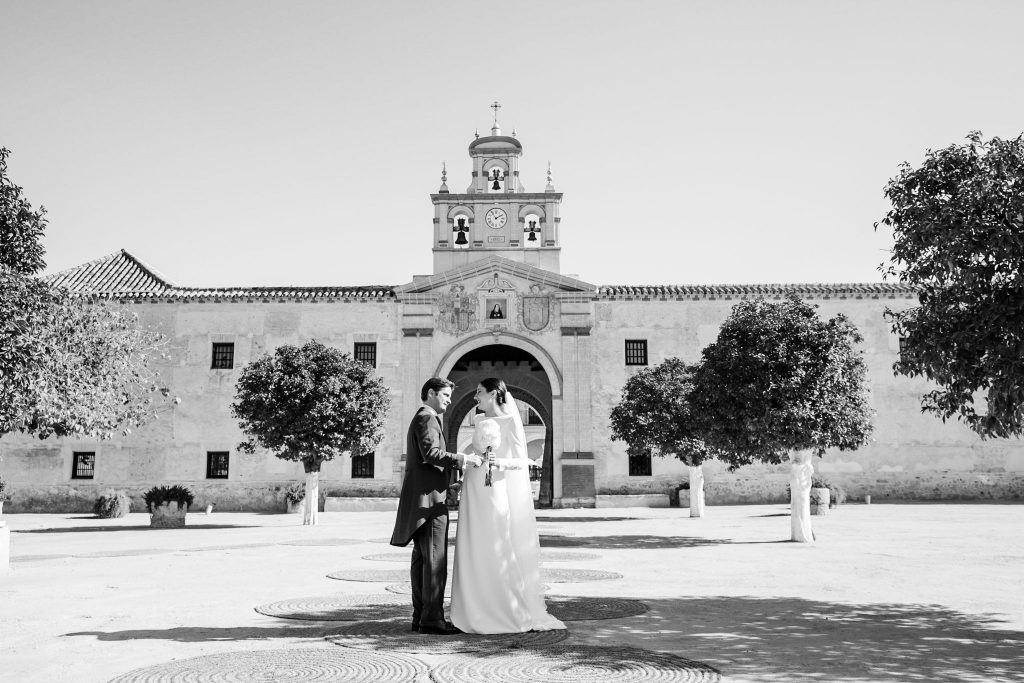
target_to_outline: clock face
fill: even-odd
[[[493,208],[486,213],[485,218],[486,223],[492,228],[497,229],[503,227],[507,220],[507,214],[501,209],[497,208]]]

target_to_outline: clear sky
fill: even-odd
[[[649,284],[876,281],[892,235],[872,229],[888,208],[881,191],[902,160],[918,164],[926,150],[960,142],[971,129],[1008,138],[1024,131],[1024,2],[704,1],[451,2],[255,1],[154,2],[0,0],[0,144],[12,150],[8,172],[33,202],[50,210],[46,245],[51,273],[125,248],[179,284],[198,286],[400,284],[431,270],[432,207],[428,195],[439,188],[441,161],[447,161],[451,191],[465,191],[472,166],[466,150],[475,129],[489,133],[492,100],[500,100],[503,131],[515,128],[524,147],[520,178],[528,191],[542,191],[547,161],[562,193],[562,271],[596,284]]]

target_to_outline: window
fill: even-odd
[[[899,346],[899,354],[901,359],[905,356],[907,348],[907,338],[902,336],[898,338]]]
[[[73,452],[73,463],[71,479],[93,479],[95,466],[95,452]]]
[[[215,342],[212,346],[212,360],[211,369],[233,369],[234,342],[226,343],[219,343]]]
[[[356,360],[364,362],[368,364],[372,367],[376,367],[377,347],[376,342],[356,342],[354,346],[354,356]]]
[[[221,452],[207,452],[207,464],[206,479],[227,479],[229,476],[229,452]]]
[[[642,365],[646,366],[648,364],[647,345],[647,340],[625,340],[625,365]]]
[[[351,478],[374,478],[374,453],[370,452],[362,455],[351,457],[352,463]]]
[[[629,476],[652,476],[651,454],[629,455]]]

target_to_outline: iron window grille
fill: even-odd
[[[648,453],[646,454],[629,456],[629,476],[652,476],[652,456]]]
[[[648,354],[647,339],[641,340],[625,340],[625,365],[635,365],[644,366],[648,365]]]
[[[75,452],[73,455],[73,463],[71,479],[93,479],[95,470],[95,452]]]
[[[212,360],[211,369],[233,369],[234,346],[234,342],[224,343],[214,342],[212,346]]]
[[[207,464],[206,479],[225,479],[229,478],[229,452],[207,452]]]
[[[899,348],[899,354],[902,359],[905,355],[907,350],[907,338],[902,336],[898,338]]]
[[[364,362],[375,368],[377,357],[377,346],[376,342],[356,342],[354,346],[354,356],[356,360]]]
[[[356,456],[352,456],[351,461],[352,461],[351,478],[374,478],[374,464],[375,456],[374,452],[371,452]]]

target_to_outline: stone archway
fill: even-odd
[[[503,380],[513,397],[531,405],[538,413],[545,426],[545,434],[539,503],[540,507],[551,507],[553,499],[553,432],[552,387],[545,368],[532,354],[520,348],[502,344],[496,344],[473,349],[456,359],[446,377],[455,383],[451,405],[445,414],[446,438],[449,444],[456,444],[458,440],[458,431],[468,413],[475,408],[474,392],[480,381],[488,377],[497,377]]]

